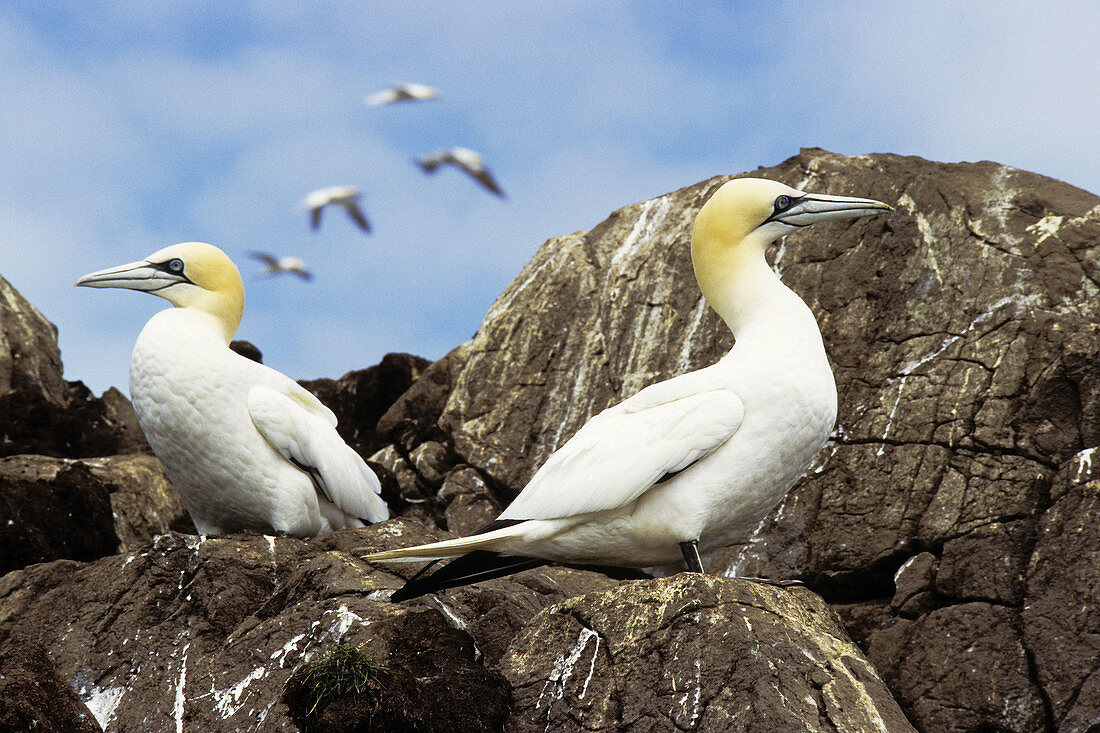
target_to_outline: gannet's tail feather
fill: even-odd
[[[481,550],[476,550],[453,560],[429,575],[422,577],[435,563],[429,564],[407,582],[404,586],[393,593],[390,600],[396,602],[406,600],[437,591],[501,577],[548,564],[549,560],[518,556],[508,556],[493,552]]]
[[[472,551],[494,549],[501,539],[513,539],[521,535],[513,528],[524,522],[520,520],[494,520],[473,535],[421,545],[373,553],[361,558],[369,562],[401,560],[405,559],[418,560],[439,560],[458,557]]]

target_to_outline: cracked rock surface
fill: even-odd
[[[572,598],[544,609],[511,644],[500,667],[513,686],[515,709],[511,731],[578,730],[603,731],[913,731],[888,689],[844,631],[839,619],[818,596],[802,588],[784,589],[748,581],[684,573],[671,578],[627,582],[605,593]]]
[[[1100,622],[1094,557],[1100,547],[1085,519],[1098,485],[1090,479],[1092,450],[1100,438],[1100,197],[1057,181],[990,162],[949,164],[891,155],[846,157],[811,148],[779,165],[751,173],[815,191],[873,197],[896,205],[889,215],[820,225],[791,234],[768,255],[786,283],[804,298],[818,318],[838,384],[840,412],[835,433],[813,469],[748,540],[710,560],[710,572],[802,580],[838,608],[854,638],[866,649],[916,726],[923,730],[1070,730],[1100,710]],[[446,357],[451,389],[418,411],[398,402],[382,422],[431,425],[453,446],[452,465],[479,474],[502,506],[509,502],[543,461],[590,416],[653,382],[715,362],[733,340],[693,283],[688,246],[692,221],[703,200],[727,178],[717,178],[617,211],[591,230],[549,240],[492,307],[473,340]],[[904,598],[895,597],[895,573],[920,557],[920,583]],[[406,431],[401,451],[411,453],[420,441]],[[950,676],[964,657],[967,674]]]
[[[473,531],[509,502],[546,457],[592,415],[655,381],[711,364],[732,345],[732,336],[701,298],[692,275],[688,245],[694,214],[725,176],[621,209],[593,229],[548,240],[492,307],[474,338],[431,365],[406,355],[343,378],[310,383],[339,412],[345,436],[377,468],[395,521],[307,542],[242,535],[206,540],[174,533],[142,545],[162,528],[138,497],[96,553],[128,552],[89,562],[61,560],[19,569],[0,579],[0,654],[44,646],[58,678],[70,683],[107,731],[199,729],[296,730],[278,694],[292,670],[339,638],[408,669],[423,670],[392,642],[399,629],[424,629],[423,647],[456,655],[441,668],[488,675],[470,689],[497,690],[501,673],[513,688],[504,729],[731,730],[743,720],[752,729],[976,731],[1088,731],[1100,718],[1100,460],[1100,203],[1100,198],[1054,180],[989,162],[948,164],[886,154],[846,157],[810,148],[779,165],[751,173],[815,191],[873,197],[896,205],[889,215],[818,225],[792,234],[768,254],[774,266],[817,315],[837,380],[840,409],[836,431],[815,465],[751,537],[707,560],[711,574],[803,579],[809,589],[779,590],[718,577],[625,581],[588,571],[552,566],[392,607],[376,591],[395,587],[419,565],[366,566],[357,559],[365,552]],[[62,381],[53,327],[5,290],[0,306],[0,420],[7,436],[0,453],[54,456],[41,485],[86,484],[111,500],[156,478],[152,467],[114,455],[143,449],[121,394],[94,400],[81,385]],[[466,709],[458,683],[442,682],[436,698]],[[19,456],[12,465],[24,472],[46,459]],[[455,725],[495,726],[475,716]]]

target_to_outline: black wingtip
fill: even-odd
[[[506,576],[525,570],[548,564],[548,560],[518,556],[508,556],[493,552],[479,550],[455,559],[437,570],[425,576],[421,577],[434,563],[429,564],[402,587],[394,592],[389,599],[393,602],[399,602],[437,591]]]

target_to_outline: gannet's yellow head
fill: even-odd
[[[218,248],[206,243],[190,242],[171,246],[160,250],[142,260],[85,275],[76,282],[77,286],[132,289],[151,293],[167,300],[177,307],[196,309],[215,316],[225,332],[227,342],[232,338],[242,317],[244,304],[244,288],[238,269],[229,257]]]
[[[790,232],[820,221],[851,218],[880,213],[893,208],[877,200],[807,193],[775,181],[753,178],[738,178],[723,184],[700,209],[694,226],[691,245],[692,258],[696,276],[705,295],[711,287],[729,276],[732,268],[743,267],[749,260],[761,262],[768,244]]]

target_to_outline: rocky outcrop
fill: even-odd
[[[55,327],[0,276],[0,457],[21,454],[38,454],[59,457],[85,457],[149,451],[129,402],[117,390],[111,389],[101,398],[95,398],[81,382],[66,382],[62,377],[62,365]]]
[[[944,164],[891,155],[848,157],[807,149],[793,159],[753,174],[828,193],[866,195],[896,204],[890,215],[823,225],[790,235],[769,255],[784,279],[816,312],[836,375],[841,409],[835,434],[817,464],[747,542],[712,559],[712,572],[801,579],[835,605],[921,730],[964,730],[983,725],[1013,730],[1056,728],[1100,703],[1091,681],[1099,663],[1090,653],[1077,654],[1071,672],[1031,645],[1039,626],[1029,619],[1039,598],[1058,598],[1088,609],[1097,607],[1097,585],[1069,589],[1035,560],[1049,542],[1042,534],[1058,511],[1052,488],[1100,443],[1100,298],[1100,198],[1059,182],[992,163]],[[592,230],[549,240],[492,307],[474,339],[451,357],[446,370],[453,387],[419,415],[437,415],[434,441],[448,441],[453,450],[440,472],[476,472],[500,506],[507,503],[545,458],[593,414],[657,380],[711,363],[729,348],[733,339],[694,287],[687,244],[695,212],[723,177],[620,210]],[[1059,632],[1099,633],[1100,623],[1087,612],[1063,620]],[[422,441],[415,432],[393,438],[396,451],[410,456]],[[953,681],[944,676],[966,649],[969,672]],[[387,415],[386,420],[413,424],[412,417]],[[958,641],[965,627],[973,644]]]
[[[711,573],[803,579],[810,590],[773,590],[722,577],[623,582],[602,574],[553,566],[395,606],[380,601],[414,566],[371,568],[356,560],[367,551],[440,537],[430,527],[470,532],[505,506],[545,458],[593,414],[655,381],[714,362],[733,340],[694,286],[687,246],[694,214],[722,177],[620,210],[593,229],[548,241],[493,306],[474,339],[430,366],[407,360],[391,371],[409,386],[372,426],[382,407],[363,397],[366,371],[315,385],[340,416],[348,439],[377,465],[391,509],[404,519],[308,542],[247,536],[205,540],[170,534],[137,551],[84,564],[65,560],[25,568],[0,579],[0,651],[38,642],[108,730],[197,728],[286,729],[312,725],[277,696],[292,670],[343,640],[415,678],[437,675],[439,694],[409,703],[407,725],[430,728],[434,719],[416,705],[469,707],[460,678],[500,705],[497,671],[513,687],[506,730],[636,727],[725,730],[741,721],[755,729],[906,729],[905,717],[920,731],[1088,730],[1100,716],[1100,583],[1094,561],[1100,540],[1090,523],[1100,482],[1092,460],[1100,434],[1100,198],[1061,183],[992,163],[942,164],[891,155],[847,157],[809,150],[756,174],[826,193],[864,195],[895,203],[890,215],[822,225],[791,235],[770,254],[775,267],[818,315],[841,395],[837,430],[816,464],[751,538],[709,560]],[[419,647],[444,660],[433,671],[404,656]],[[344,699],[340,720],[370,720],[370,711]],[[19,443],[67,459],[54,439]],[[64,469],[93,481],[95,466],[87,461]],[[91,445],[90,434],[78,425],[70,445]],[[49,404],[49,390],[34,388],[34,405]],[[867,657],[843,638],[833,611]],[[900,712],[880,693],[883,682],[900,704]]]
[[[555,729],[666,729],[671,721],[685,730],[769,730],[911,730],[870,664],[844,635],[833,614],[809,591],[759,587],[749,581],[688,576],[623,584],[595,572],[549,567],[403,604],[388,603],[386,592],[416,566],[372,567],[357,559],[370,551],[438,538],[415,523],[396,520],[359,531],[344,531],[312,541],[251,535],[205,538],[169,533],[141,550],[84,564],[66,560],[31,566],[0,578],[0,649],[46,647],[59,678],[69,680],[106,731],[240,730],[245,731],[355,729],[347,721],[378,720],[379,705],[388,708],[392,729],[452,731]],[[342,643],[361,649],[394,676],[405,675],[404,696],[340,699],[326,725],[326,708],[309,715],[301,695],[281,696],[294,672]]]
[[[62,364],[55,326],[51,323],[4,279],[0,276],[0,399],[23,390],[46,402],[60,407],[66,402],[66,384],[62,378]]]
[[[784,589],[745,580],[735,580],[685,573],[668,579],[629,582],[605,593],[571,598],[542,610],[513,642],[500,666],[514,687],[516,718],[511,731],[575,730],[596,731],[649,730],[762,731],[913,731],[888,689],[844,631],[839,619],[818,596],[802,588]]]
[[[57,675],[44,647],[37,644],[30,644],[23,647],[11,648],[0,656],[0,733],[25,733],[30,730],[39,733],[100,733],[102,730],[91,713],[64,679]]]
[[[156,458],[143,453],[90,459],[63,459],[34,455],[20,455],[0,459],[0,574],[29,564],[63,558],[86,561],[128,550],[148,543],[154,536],[171,530],[194,531],[178,493],[172,488]]]

